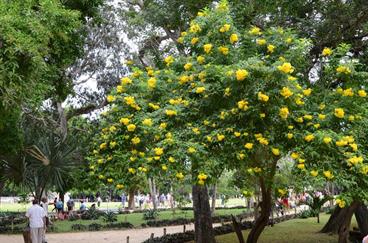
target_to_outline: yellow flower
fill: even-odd
[[[324,120],[326,117],[327,116],[323,114],[319,114],[318,117],[320,120]]]
[[[187,63],[184,65],[184,69],[187,71],[191,69],[192,67],[192,63]]]
[[[298,168],[303,170],[304,168],[305,170],[305,164],[301,163],[303,164],[298,164],[297,166]]]
[[[290,44],[293,40],[293,39],[289,37],[290,38],[287,38],[285,42],[288,44]]]
[[[282,107],[281,109],[280,107],[279,114],[282,119],[287,119],[288,115],[289,115],[289,111],[287,107]]]
[[[292,139],[293,138],[293,134],[292,133],[288,133],[287,136],[288,139]]]
[[[202,47],[204,48],[204,52],[208,54],[209,53],[211,52],[213,45],[211,44],[206,44]]]
[[[342,200],[340,200],[340,203],[339,201],[338,205],[340,208],[344,208],[346,206],[346,202]],[[337,201],[337,200],[336,199],[336,201]]]
[[[287,87],[283,87],[281,91],[280,92],[281,95],[285,98],[287,98],[293,95],[293,92]]]
[[[201,27],[197,24],[192,24],[189,29],[189,32],[194,33],[200,32],[201,31]]]
[[[346,66],[341,65],[336,68],[337,73],[351,74],[349,73],[351,73],[351,69],[350,68]]]
[[[249,32],[249,34],[254,35],[260,35],[263,33],[259,30],[261,29],[257,27],[253,27]]]
[[[116,187],[118,189],[123,189],[125,187],[121,184],[117,184]]]
[[[305,142],[306,141],[309,142],[313,140],[315,139],[313,138],[315,138],[313,134],[310,134],[304,137]]]
[[[318,175],[318,171],[314,170],[313,170],[310,172],[311,176],[316,177]]]
[[[182,44],[184,40],[183,37],[179,37],[177,40],[178,43]]]
[[[266,117],[266,114],[265,113],[261,113],[260,115],[260,119],[261,117],[262,119]]]
[[[125,85],[130,84],[132,84],[132,80],[128,77],[125,77],[121,78],[121,83]]]
[[[132,174],[135,174],[136,172],[137,171],[133,168],[128,168],[128,172]]]
[[[166,129],[167,125],[167,123],[161,123],[159,126],[160,129]]]
[[[275,156],[279,156],[280,154],[280,153],[279,149],[275,148],[272,148],[272,152]]]
[[[98,159],[97,162],[99,164],[103,164],[104,163],[104,159]]]
[[[334,177],[332,173],[328,170],[323,172],[324,176],[328,179],[332,179]]]
[[[133,124],[129,124],[128,126],[127,124],[127,130],[130,132],[134,132],[136,128],[137,127]]]
[[[113,141],[111,142],[110,143],[110,148],[114,148],[117,144],[117,142]]]
[[[269,144],[268,140],[266,138],[260,137],[261,138],[257,138],[257,139],[260,144],[267,145]]]
[[[170,163],[174,163],[175,161],[175,160],[171,155],[168,159]]]
[[[204,173],[201,173],[196,177],[200,180],[205,180],[209,177]]]
[[[195,92],[198,94],[200,94],[204,92],[206,90],[205,87],[197,87]]]
[[[224,26],[223,26],[218,30],[222,33],[226,32],[230,30],[231,26],[230,24],[224,24]]]
[[[344,140],[338,140],[340,141],[336,141],[336,145],[339,147],[342,147],[347,145],[348,143],[348,141]]]
[[[359,90],[358,93],[359,96],[362,97],[366,97],[367,95],[366,91],[364,90]]]
[[[236,137],[240,137],[241,135],[241,133],[239,132],[234,132],[234,136]]]
[[[206,138],[208,142],[212,142],[212,137],[210,136],[206,136]]]
[[[269,96],[266,96],[268,95],[261,93],[263,92],[258,92],[258,100],[259,100],[263,102],[267,102],[269,100]]]
[[[148,79],[147,83],[149,87],[153,89],[154,88],[156,87],[156,82],[157,82],[156,78],[151,77],[153,78]]]
[[[129,97],[124,97],[124,102],[125,100],[126,104],[131,106],[135,104],[135,98],[131,96],[127,96]]]
[[[230,43],[233,44],[237,42],[238,40],[238,35],[234,33],[230,36]]]
[[[164,59],[164,60],[167,66],[168,66],[174,62],[174,58],[170,55],[168,56]]]
[[[184,176],[182,172],[178,172],[177,174],[176,172],[176,177],[180,180],[181,180],[185,177]]]
[[[107,97],[107,101],[110,103],[116,100],[116,97],[112,95],[108,95]]]
[[[270,44],[267,46],[267,50],[269,53],[273,53],[276,47],[274,45]]]
[[[286,73],[292,73],[294,70],[294,68],[290,63],[286,62],[281,65],[277,67],[279,71]]]
[[[220,141],[224,140],[225,136],[226,135],[218,134],[217,135],[217,140]]]
[[[249,150],[253,148],[253,143],[247,143],[243,146],[248,149],[249,149]]]
[[[135,145],[140,143],[140,138],[139,137],[135,137],[131,139],[132,143]]]
[[[198,180],[198,184],[200,185],[204,185],[206,183],[202,180]]]
[[[107,181],[108,183],[112,183],[113,181],[113,179],[112,178],[108,178]]]
[[[199,38],[197,37],[195,37],[191,39],[191,44],[194,45],[199,41]]]
[[[332,49],[325,47],[322,52],[322,56],[330,56],[332,53],[333,52]]]
[[[288,192],[286,190],[282,189],[278,189],[278,193],[282,196],[283,196]]]
[[[112,133],[116,131],[118,129],[114,126],[111,126],[109,129],[111,133],[112,131]]]
[[[173,116],[177,115],[177,111],[173,110],[165,110],[166,115],[169,116]]]
[[[225,47],[226,46],[222,46],[217,49],[224,55],[228,55],[229,53],[229,48]]]
[[[311,94],[312,90],[313,89],[310,88],[303,90],[303,93],[305,96],[309,96]]]
[[[189,152],[187,153],[195,153],[196,151],[196,149],[192,147],[189,147],[187,151]]]
[[[167,171],[167,169],[168,169],[166,165],[162,165],[161,167],[163,171]]]
[[[257,45],[264,45],[268,42],[264,39],[257,39],[256,42]]]
[[[310,115],[307,114],[302,117],[306,120],[311,120],[314,118],[312,117],[314,116]]]
[[[350,97],[354,96],[354,92],[353,92],[352,88],[350,88],[343,90],[343,91],[342,95],[345,96],[350,96]]]
[[[125,90],[123,86],[119,85],[116,87],[117,93],[123,93]]]
[[[245,79],[249,74],[247,70],[243,69],[240,69],[236,71],[236,77],[238,81],[241,81]]]
[[[197,61],[199,64],[203,64],[205,62],[205,58],[202,56],[198,56],[197,59]]]
[[[157,147],[155,148],[154,149],[155,155],[157,156],[161,156],[164,152],[163,148]]]
[[[240,101],[236,104],[238,104],[238,108],[245,111],[249,108],[248,105],[249,103],[247,101],[243,100]]]
[[[325,144],[329,144],[332,140],[332,138],[330,137],[325,137],[324,136],[323,141]]]
[[[349,145],[352,149],[353,151],[357,151],[358,149],[358,145],[354,143]]]
[[[299,154],[294,152],[291,154],[291,156],[293,159],[297,159],[299,156]]]
[[[148,118],[146,120],[145,118],[142,122],[143,125],[148,126],[152,126],[153,122],[152,123],[152,119]]]
[[[344,110],[341,108],[335,108],[335,110],[334,115],[339,118],[343,118],[344,116]]]

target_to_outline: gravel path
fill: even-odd
[[[139,243],[149,238],[152,232],[156,236],[163,236],[163,227],[153,227],[151,228],[134,229],[124,230],[98,231],[99,232],[84,232],[62,233],[48,233],[47,236],[48,243],[82,243],[126,243],[127,236],[130,236],[130,240],[129,243]],[[23,237],[20,235],[0,235],[0,243],[23,243]],[[167,234],[183,232],[183,225],[178,226],[169,226],[165,227],[167,230]],[[185,225],[187,230],[194,230],[194,224]]]

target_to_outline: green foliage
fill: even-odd
[[[159,215],[160,214],[156,211],[158,210],[151,209],[146,211],[143,214],[143,219],[146,220],[155,220]]]
[[[117,214],[111,211],[107,211],[103,216],[104,223],[105,222],[111,223],[117,221]]]

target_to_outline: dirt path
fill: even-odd
[[[156,236],[163,236],[163,227],[154,227],[152,228],[133,229],[125,230],[99,231],[97,232],[85,232],[63,233],[51,233],[47,234],[48,243],[82,243],[126,243],[127,236],[130,236],[130,243],[139,243],[149,238],[152,232]],[[0,243],[23,243],[23,237],[20,235],[0,235]],[[178,226],[169,226],[165,227],[167,230],[167,234],[183,232],[183,225]],[[195,225],[191,224],[186,226],[186,230],[193,230]]]

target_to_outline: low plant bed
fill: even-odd
[[[142,243],[182,243],[186,242],[193,241],[195,236],[193,231],[186,231],[188,232],[182,233],[168,234],[168,235],[160,237],[156,237],[152,239],[148,239]],[[215,236],[220,235],[227,234],[233,232],[234,232],[233,226],[230,224],[225,224],[227,225],[219,226],[214,228],[214,232]],[[287,215],[276,218],[274,218],[272,222],[270,219],[269,225],[271,225],[282,222],[288,220],[293,219],[297,217],[297,215],[293,214],[291,215]],[[245,221],[241,223],[240,224],[242,230],[251,229],[253,226],[253,222],[249,221]]]

